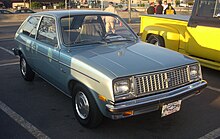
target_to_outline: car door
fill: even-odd
[[[34,63],[36,63],[36,71],[45,79],[51,83],[55,85],[59,84],[60,73],[59,58],[60,52],[60,48],[58,44],[58,40],[56,24],[56,20],[54,17],[48,16],[43,16],[40,23],[38,30],[36,39],[35,48],[36,52],[33,59],[34,59]]]
[[[18,30],[15,37],[17,41],[19,41],[18,45],[22,48],[22,52],[29,65],[34,69],[35,65],[35,63],[33,61],[34,49],[35,37],[37,32],[37,28],[40,20],[40,16],[30,16],[32,17],[28,18]]]
[[[192,16],[190,19],[189,24],[187,28],[189,36],[187,46],[187,51],[190,55],[209,60],[216,61],[220,62],[220,58],[219,55],[220,49],[219,45],[220,41],[219,39],[220,33],[220,18],[219,20],[220,14],[220,0],[200,0],[195,3],[193,10]]]

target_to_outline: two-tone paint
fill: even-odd
[[[113,90],[113,81],[120,78],[155,72],[172,69],[180,66],[193,64],[198,62],[190,58],[176,52],[166,49],[154,46],[140,41],[136,35],[136,41],[130,42],[120,42],[101,44],[90,44],[74,47],[67,47],[62,41],[60,25],[60,18],[69,15],[67,14],[78,15],[95,15],[99,14],[108,15],[109,13],[98,11],[71,11],[68,13],[65,11],[53,11],[55,12],[39,13],[34,14],[31,16],[38,16],[42,17],[47,16],[54,18],[56,22],[58,44],[55,46],[46,45],[33,38],[26,36],[19,32],[19,28],[14,38],[18,42],[18,47],[15,51],[16,54],[23,54],[33,70],[50,83],[67,95],[71,97],[73,86],[77,83],[81,83],[87,87],[95,98],[97,104],[103,115],[114,119],[118,119],[118,117],[111,116],[125,110],[131,110],[139,108],[143,109],[142,112],[146,112],[150,110],[145,110],[149,103],[153,103],[157,107],[163,103],[185,98],[196,94],[195,92],[202,89],[206,86],[206,82],[202,80],[190,85],[185,86],[162,95],[147,96],[131,100],[127,100],[123,102],[116,102]],[[99,96],[105,97],[106,101],[100,100]]]

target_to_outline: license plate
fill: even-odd
[[[161,117],[163,117],[171,114],[179,111],[181,106],[181,100],[180,100],[167,104],[163,105],[162,108],[162,113]]]

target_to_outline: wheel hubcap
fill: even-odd
[[[89,111],[89,103],[87,98],[84,93],[80,91],[80,92],[77,93],[75,99],[75,105],[77,113],[80,117],[80,118],[85,119],[88,117]]]
[[[24,76],[26,75],[26,62],[22,57],[21,64],[21,71]]]

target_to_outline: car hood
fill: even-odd
[[[80,48],[76,49],[72,51],[73,57],[98,70],[102,72],[110,72],[116,77],[119,77],[139,74],[162,70],[176,67],[196,62],[196,61],[179,53],[163,48],[142,42],[134,43],[123,43],[114,43],[102,45],[92,46],[84,46]],[[110,74],[106,73],[104,74]]]

